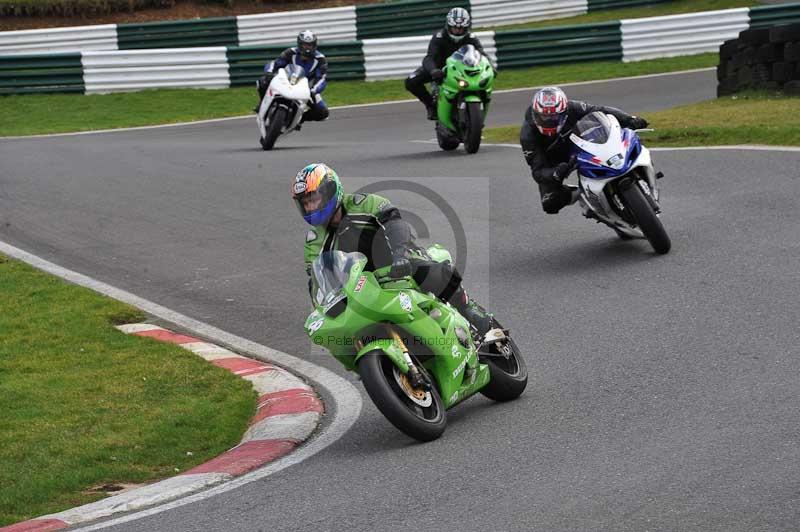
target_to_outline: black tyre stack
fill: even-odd
[[[753,89],[766,90],[778,90],[791,94],[800,94],[800,23],[795,23],[763,28],[745,30],[739,34],[738,38],[726,41],[720,46],[720,62],[717,69],[718,87],[717,92],[719,96],[731,95],[743,90]]]

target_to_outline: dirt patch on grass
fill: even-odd
[[[54,27],[124,23],[137,23],[170,20],[183,20],[285,11],[291,11],[380,3],[384,0],[327,0],[311,1],[263,2],[248,0],[235,0],[229,5],[222,3],[210,3],[194,0],[179,0],[174,7],[145,9],[134,12],[124,12],[87,17],[0,17],[0,31],[21,30]],[[308,22],[313,25],[311,18]]]

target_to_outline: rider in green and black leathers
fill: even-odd
[[[315,258],[324,251],[337,250],[348,252],[359,251],[368,258],[367,271],[390,266],[390,276],[396,278],[411,275],[423,291],[432,293],[442,300],[450,303],[473,325],[481,338],[491,327],[491,318],[468,298],[461,284],[461,275],[448,263],[435,262],[426,257],[425,251],[415,244],[410,226],[401,217],[399,210],[383,197],[372,194],[345,194],[337,173],[323,163],[314,163],[303,168],[295,177],[292,187],[292,196],[303,217],[313,228],[306,234],[305,251],[305,263],[308,274]]]

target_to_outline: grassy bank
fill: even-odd
[[[107,495],[99,486],[122,483],[143,483],[182,472],[219,454],[238,443],[254,411],[256,397],[249,383],[213,366],[180,347],[121,333],[112,324],[137,321],[144,318],[137,310],[0,256],[0,412],[0,526],[87,503]]]
[[[800,146],[800,116],[796,111],[800,106],[800,97],[766,93],[751,93],[738,96],[727,97],[644,115],[656,131],[642,133],[642,139],[648,147],[686,146],[701,146],[751,144]],[[519,124],[509,126],[487,129],[484,133],[485,143],[519,143]]]
[[[501,30],[510,29],[537,28],[565,25],[596,23],[626,19],[662,16],[745,7],[752,7],[766,4],[766,2],[755,0],[678,0],[659,4],[600,11],[578,16],[509,25],[489,29]]]
[[[0,136],[29,135],[163,124],[244,115],[250,113],[256,99],[255,91],[251,86],[224,90],[168,89],[101,95],[51,94],[39,95],[20,95],[0,97]],[[497,80],[496,89],[504,89],[666,72],[715,66],[719,60],[717,54],[702,54],[693,56],[661,59],[632,63],[610,62],[582,63],[502,71]],[[413,97],[405,90],[402,79],[376,82],[354,81],[335,81],[330,83],[325,93],[326,102],[332,106],[406,99]]]

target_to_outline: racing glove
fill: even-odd
[[[560,183],[569,176],[573,169],[573,162],[562,162],[556,166],[553,172],[553,179]]]
[[[412,275],[413,271],[412,265],[409,259],[403,257],[399,258],[395,258],[392,263],[389,274],[391,278],[400,278]]]
[[[431,71],[430,74],[433,81],[438,83],[439,82],[443,80],[445,76],[443,70],[441,69],[436,68]]]
[[[636,116],[632,116],[630,122],[630,127],[633,129],[642,129],[647,128],[649,124],[647,120],[641,117]]]

